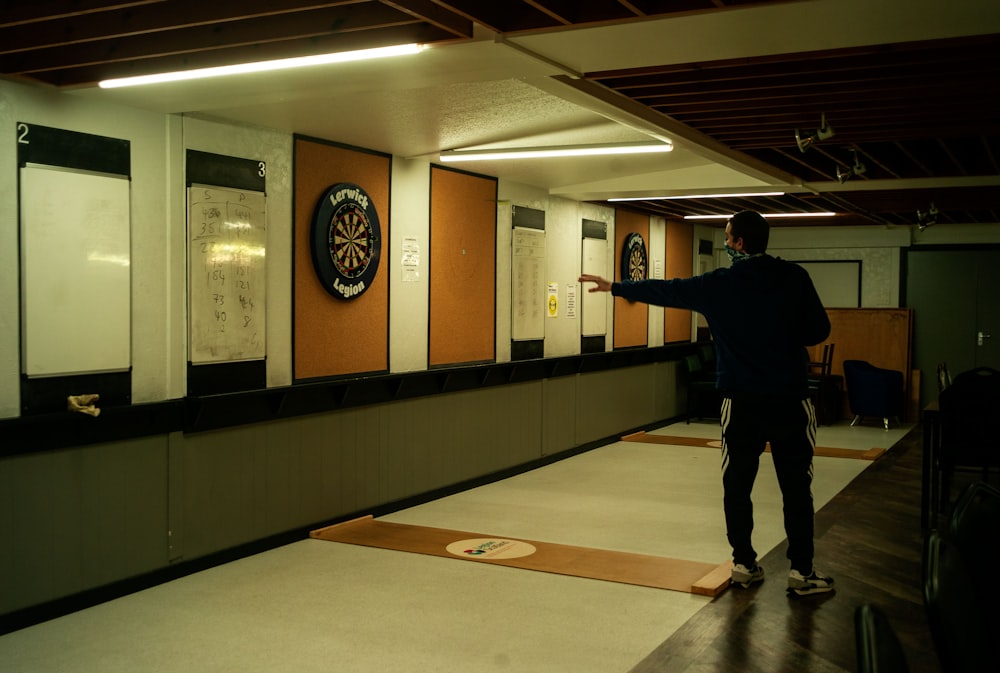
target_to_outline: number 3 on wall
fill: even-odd
[[[266,162],[259,162],[258,165],[258,176],[261,177],[265,177],[266,175]]]

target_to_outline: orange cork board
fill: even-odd
[[[615,297],[614,306],[614,348],[623,348],[648,345],[648,308],[646,304],[638,302],[633,303],[619,297]],[[621,258],[626,239],[630,233],[639,233],[646,245],[648,259],[649,233],[649,216],[622,210],[615,210],[615,280],[621,280]]]
[[[666,242],[664,279],[691,277],[693,270],[693,227],[688,223],[680,221],[666,221]],[[691,311],[686,309],[664,308],[664,343],[691,341]]]
[[[430,256],[429,269],[429,365],[434,366],[495,360],[497,179],[432,166],[431,173]]]
[[[389,232],[391,156],[311,139],[296,137],[294,149],[293,335],[294,379],[301,380],[388,370]],[[341,182],[357,184],[366,192],[377,212],[381,231],[379,267],[373,280],[363,293],[349,300],[337,299],[325,290],[314,268],[311,251],[312,218],[318,202],[329,187]]]

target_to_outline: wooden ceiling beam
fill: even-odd
[[[347,6],[358,4],[359,0],[339,0],[332,2],[320,2],[316,0],[288,0],[279,4],[269,0],[243,0],[234,8],[233,3],[213,3],[202,0],[169,0],[169,11],[161,0],[161,5],[151,5],[83,17],[59,17],[38,25],[31,31],[0,28],[0,54],[81,44],[89,42],[132,37],[151,33],[175,31],[204,26],[222,27],[230,23],[270,17],[275,20],[283,15],[335,8],[347,13],[355,13]]]
[[[133,76],[276,59],[403,44],[413,42],[423,43],[450,39],[450,35],[437,28],[414,23],[409,25],[358,32],[352,32],[321,36],[316,38],[224,48],[200,53],[195,62],[185,53],[153,58],[113,61],[47,71],[35,78],[56,86],[79,86],[92,85],[105,79]]]
[[[300,46],[305,42],[323,37],[354,32],[369,32],[416,24],[416,19],[393,10],[390,17],[385,9],[369,5],[346,14],[341,11],[321,10],[258,18],[215,25],[202,25],[174,30],[165,30],[104,41],[11,54],[0,56],[0,72],[30,74],[81,66],[88,66],[134,60],[152,59],[183,54],[187,56],[187,68],[202,67],[201,59],[212,59],[212,53],[229,48],[268,45],[269,58],[281,58],[298,54],[281,54],[281,44]],[[323,53],[318,50],[306,53]]]
[[[74,0],[39,0],[32,2],[17,2],[9,1],[2,4],[3,11],[0,15],[0,27],[25,26],[65,18],[83,17],[88,15],[135,8],[148,5],[164,4],[167,0]]]
[[[403,12],[452,34],[457,38],[471,38],[473,35],[472,20],[460,15],[428,0],[381,0],[382,4]]]

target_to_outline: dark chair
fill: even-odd
[[[925,541],[924,558],[924,600],[930,629],[942,670],[948,673],[978,673],[995,670],[996,661],[992,654],[994,643],[991,638],[996,634],[989,634],[984,619],[986,612],[981,595],[957,546],[934,531],[930,531]],[[981,576],[987,582],[991,581],[988,566]],[[989,610],[995,610],[995,606],[989,606]]]
[[[941,475],[941,503],[946,507],[950,502],[950,487],[956,471],[965,470],[981,471],[983,480],[989,479],[990,469],[1000,467],[1000,440],[996,428],[996,422],[1000,415],[1000,372],[990,368],[982,367],[967,371],[955,376],[951,384],[941,392],[938,399],[940,414],[940,442],[937,454],[937,460]]]
[[[960,494],[948,518],[947,532],[949,539],[953,541],[971,565],[984,567],[996,563],[1000,556],[1000,489],[981,481],[966,485]]]
[[[686,355],[683,361],[686,369],[687,404],[686,411],[686,422],[690,423],[691,419],[705,417],[718,418],[721,406],[721,395],[716,386],[716,376],[714,370],[714,361],[710,372],[701,358],[698,354]],[[713,406],[711,414],[706,415],[701,412],[710,402]]]
[[[908,673],[909,670],[903,649],[895,631],[882,611],[872,605],[864,604],[855,609],[854,620],[857,667],[858,673]]]
[[[832,374],[832,366],[835,343],[828,343],[823,345],[821,359],[815,362],[809,362],[808,366],[809,372],[808,386],[810,399],[812,400],[817,413],[817,421],[819,425],[829,424],[837,420],[841,415],[841,394],[843,382],[843,376]]]
[[[939,394],[946,388],[950,386],[953,381],[946,362],[942,362],[937,365],[937,376],[938,390]]]
[[[850,409],[854,417],[850,426],[854,426],[867,417],[882,418],[885,429],[888,429],[890,419],[898,420],[902,416],[904,399],[904,378],[901,372],[877,367],[866,361],[858,360],[845,360],[843,364],[845,381]]]
[[[1000,490],[984,482],[969,483],[958,496],[947,521],[947,538],[957,549],[965,563],[969,577],[989,571],[1000,557]],[[1000,598],[1000,584],[994,581],[986,581],[976,588],[985,605],[996,606]],[[989,633],[1000,634],[1000,615],[994,606],[986,612],[986,628]]]

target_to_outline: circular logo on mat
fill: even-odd
[[[492,559],[509,559],[525,557],[535,553],[536,548],[529,543],[515,540],[490,538],[460,540],[447,545],[446,549],[449,553],[461,557],[485,560]]]
[[[315,269],[325,289],[334,297],[345,300],[353,299],[363,293],[373,282],[378,268],[381,248],[381,236],[379,219],[374,205],[365,191],[357,185],[349,183],[338,183],[328,188],[318,203],[313,216],[311,239],[311,250]]]

